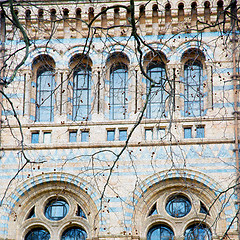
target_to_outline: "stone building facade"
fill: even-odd
[[[162,239],[238,239],[237,223],[238,145],[238,122],[237,115],[239,102],[237,85],[238,63],[238,47],[234,30],[229,17],[225,13],[230,1],[134,1],[134,14],[138,38],[132,34],[130,1],[104,1],[44,1],[18,2],[14,4],[14,11],[30,39],[29,54],[11,83],[3,88],[1,137],[0,182],[1,205],[0,210],[0,239],[30,240],[35,239],[145,239],[149,240]],[[24,34],[2,13],[2,22],[6,21],[6,33],[4,41],[4,56],[7,63],[4,79],[10,80],[15,68],[23,59],[25,52]],[[6,2],[3,6],[7,15],[12,16]]]

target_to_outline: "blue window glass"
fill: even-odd
[[[115,130],[107,130],[107,141],[115,141]]]
[[[81,131],[81,142],[89,142],[89,131]]]
[[[189,200],[185,197],[180,195],[176,195],[176,196],[171,197],[168,201],[166,205],[166,210],[170,216],[178,218],[186,216],[190,211],[191,209],[191,204]]]
[[[62,235],[61,240],[84,240],[87,238],[87,234],[86,231],[81,228],[77,227],[73,227],[71,228],[70,228],[64,231]]]
[[[80,217],[82,217],[86,219],[86,216],[84,212],[80,206],[78,204],[77,208],[77,212],[76,215]]]
[[[185,64],[184,69],[184,112],[185,116],[201,116],[203,112],[203,67],[200,61],[194,61],[190,60]]]
[[[90,118],[91,108],[91,87],[90,83],[91,77],[91,67],[87,65],[82,65],[74,72],[73,83],[73,93],[72,108],[73,106],[72,118],[74,121],[85,120],[89,119]]]
[[[202,224],[194,224],[192,225],[186,229],[184,236],[185,236],[184,240],[211,240],[212,238],[212,234],[209,228]]]
[[[110,72],[110,76],[109,105],[110,103],[109,108],[110,119],[126,119],[127,109],[127,104],[128,92],[127,88],[128,70],[126,65],[124,64],[117,64],[112,67]]]
[[[39,143],[39,132],[35,132],[31,134],[31,143]]]
[[[151,92],[148,101],[146,112],[146,117],[149,118],[157,118],[162,117],[165,112],[165,104],[167,97],[166,90],[165,92],[166,79],[165,68],[164,64],[156,62],[153,62],[148,65],[147,72],[148,76],[154,81],[155,85],[151,88]],[[148,94],[150,87],[152,83],[147,79],[146,90]]]
[[[27,219],[33,218],[36,217],[35,212],[35,207],[33,207],[28,214]]]
[[[46,121],[44,122],[49,122],[53,121],[54,111],[54,91],[55,85],[54,72],[52,68],[48,67],[41,67],[37,72],[36,93],[36,115],[35,117],[36,121],[41,122]]]
[[[192,128],[191,127],[188,127],[184,128],[184,138],[192,138]]]
[[[158,225],[156,226],[155,226],[149,230],[147,236],[147,240],[173,240],[174,238],[174,234],[172,230],[168,227],[164,225]]]
[[[45,216],[49,219],[55,221],[61,220],[63,218],[67,215],[69,208],[69,207],[68,203],[63,200],[57,200],[55,199],[51,201],[46,205],[45,212]]]
[[[156,205],[157,207],[156,203],[155,203],[149,212],[148,216],[151,216],[159,214],[158,213],[157,210],[157,209]]]
[[[50,239],[50,235],[48,231],[41,228],[34,228],[36,229],[32,229],[30,232],[29,231],[25,237],[25,240],[48,240]]]
[[[119,130],[119,141],[126,141],[127,139],[127,130]]]
[[[153,140],[153,129],[145,129],[145,140]]]
[[[204,127],[202,126],[200,126],[196,128],[196,138],[204,138],[205,136],[204,131]]]
[[[77,131],[73,131],[69,132],[69,142],[76,142],[77,140]]]

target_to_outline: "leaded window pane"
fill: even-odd
[[[200,61],[189,61],[185,64],[184,69],[184,86],[185,84],[184,93],[184,112],[185,116],[201,116],[203,111],[203,67]]]
[[[50,235],[48,231],[40,228],[36,228],[34,229],[27,233],[27,234],[25,238],[25,240],[48,240],[50,239]]]
[[[45,212],[45,216],[49,219],[55,221],[61,220],[63,218],[67,215],[69,208],[69,207],[68,203],[63,200],[52,200],[46,205]]]
[[[85,230],[82,229],[77,227],[73,227],[71,228],[70,228],[65,231],[64,232],[62,236],[61,240],[85,240],[87,238],[87,234],[86,234]]]
[[[146,112],[146,117],[149,118],[155,118],[160,117],[164,112],[165,114],[165,104],[167,96],[165,89],[166,85],[166,77],[165,68],[163,64],[157,63],[150,63],[148,67],[147,72],[148,76],[154,81],[155,85],[151,88],[151,92],[148,100]],[[146,93],[148,94],[150,87],[152,83],[151,81],[147,79],[146,89]]]
[[[54,90],[55,84],[54,73],[52,69],[50,68],[44,67],[40,69],[39,69],[37,73],[36,94],[36,115],[35,119],[40,122],[47,121],[53,121],[54,111]]]
[[[212,235],[210,229],[205,226],[206,225],[198,224],[194,224],[187,228],[184,235],[185,235],[185,240],[210,240],[212,239]]]
[[[172,230],[168,227],[163,225],[158,225],[150,229],[147,235],[147,240],[173,240],[174,236],[174,234]]]
[[[126,119],[127,109],[127,96],[128,98],[127,81],[128,77],[127,66],[123,64],[119,64],[113,67],[112,68],[110,74],[110,84],[109,101],[110,105],[109,107],[110,119]]]
[[[91,68],[87,66],[83,65],[78,69],[74,72],[73,83],[73,97],[72,104],[73,110],[72,116],[73,120],[77,120],[77,121],[89,119],[90,118],[91,108],[91,87],[90,83],[91,75]]]

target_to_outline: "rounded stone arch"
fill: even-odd
[[[89,49],[88,47],[80,46],[76,46],[67,50],[64,54],[63,59],[64,63],[69,64],[70,64],[72,58],[77,55],[82,55],[87,56],[90,60],[91,58],[92,65],[97,64],[98,64],[98,57],[96,57],[97,54],[98,53],[91,48]]]
[[[124,55],[128,61],[129,63],[129,65],[136,63],[136,58],[135,53],[132,49],[125,45],[121,45],[117,44],[113,45],[112,44],[108,46],[107,45],[108,52],[103,52],[103,63],[107,63],[109,59],[110,59],[112,55],[116,53],[120,53]]]
[[[206,43],[197,41],[190,41],[186,42],[177,47],[174,55],[172,55],[170,59],[169,59],[171,63],[178,63],[178,65],[181,61],[183,54],[189,50],[190,49],[196,49],[201,52],[205,57],[205,61],[207,62],[214,58],[214,54],[212,50]]]
[[[166,61],[168,61],[169,58],[172,51],[172,49],[166,45],[163,44],[158,42],[152,42],[147,44],[149,45],[149,46],[156,51],[160,52],[161,53],[166,57]],[[151,49],[148,47],[146,46],[141,49],[143,54],[143,56],[146,56],[150,51],[151,53]]]
[[[187,169],[177,169],[179,170],[163,171],[155,174],[142,181],[141,184],[136,187],[129,207],[130,211],[125,215],[132,215],[131,223],[133,233],[134,235],[136,231],[140,237],[145,238],[148,231],[154,224],[160,222],[167,223],[172,227],[173,231],[181,235],[183,234],[183,229],[195,222],[200,220],[204,220],[207,226],[212,226],[220,211],[222,211],[222,218],[218,220],[215,226],[215,232],[212,234],[221,235],[228,226],[229,219],[233,219],[234,215],[231,209],[234,209],[234,197],[226,196],[225,194],[219,195],[223,191],[219,185],[212,179],[203,173]],[[169,216],[165,209],[167,200],[171,194],[184,194],[190,198],[193,206],[192,209],[189,214],[181,218],[182,223],[179,225],[174,222],[178,219]],[[156,203],[160,205],[157,208],[157,214],[151,215],[149,214]],[[209,212],[209,214],[201,213],[201,202],[205,205]],[[222,209],[223,203],[229,200],[229,204]],[[196,208],[198,212],[195,212]]]
[[[56,63],[52,57],[50,55],[46,54],[41,54],[37,56],[33,59],[32,64],[32,70],[34,71],[34,75],[36,71],[41,67],[45,67],[50,68],[54,70],[56,65]]]
[[[52,229],[53,220],[49,220],[46,218],[44,210],[47,202],[54,198],[62,199],[63,198],[69,205],[68,215],[58,221],[59,231],[69,224],[80,225],[87,233],[89,239],[96,237],[99,231],[99,226],[101,223],[99,215],[100,203],[100,197],[94,187],[86,181],[74,175],[60,172],[56,172],[52,173],[49,173],[38,175],[27,180],[17,187],[6,200],[6,205],[5,212],[9,214],[5,224],[6,228],[6,236],[10,236],[14,237],[19,236],[17,239],[22,239],[20,236],[25,230],[38,225],[45,227],[50,233]],[[76,214],[79,205],[84,212],[86,217],[80,217]],[[35,215],[33,218],[28,216],[32,209],[34,207]],[[14,229],[8,229],[8,226],[18,226]]]
[[[55,49],[49,48],[45,48],[45,47],[43,48],[39,48],[35,49],[32,51],[30,51],[27,59],[25,63],[26,66],[32,66],[33,62],[33,59],[37,59],[39,56],[43,56],[46,55],[53,59],[53,60],[55,63],[55,67],[57,68],[61,68],[62,66],[62,58],[60,54]]]

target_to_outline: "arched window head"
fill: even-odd
[[[224,16],[224,13],[223,2],[224,1],[220,0],[217,2],[217,13],[218,19],[219,21],[223,20]]]
[[[127,86],[128,74],[128,70],[127,66],[123,63],[116,63],[111,67],[110,74],[110,88],[109,95],[110,93],[109,100],[109,107],[110,119],[114,120],[115,119],[126,119],[127,109],[127,101],[128,93]]]
[[[36,92],[36,103],[35,120],[39,122],[49,122],[53,121],[54,113],[54,94],[55,82],[54,71],[52,67],[48,65],[42,65],[37,71]]]
[[[184,68],[184,110],[185,116],[201,116],[203,113],[203,66],[201,62],[197,60],[190,60],[185,63]]]
[[[55,9],[51,9],[50,12],[50,18],[52,22],[56,21],[56,10]]]
[[[43,9],[39,9],[38,12],[38,19],[39,21],[43,21],[43,15],[44,13]]]
[[[31,19],[31,12],[28,8],[25,13],[25,19],[26,21],[30,21]]]
[[[118,7],[117,7],[115,8],[114,9],[114,25],[119,25],[120,23],[120,18],[119,11],[120,11]]]
[[[156,4],[154,4],[152,8],[152,23],[158,23],[158,5]]]
[[[101,17],[101,26],[103,27],[107,27],[107,12],[106,12],[102,13],[102,14]],[[107,9],[106,8],[106,7],[104,7],[101,9],[101,13],[102,12]]]
[[[91,22],[94,17],[94,10],[91,6],[89,9],[88,16],[89,22]]]
[[[148,231],[147,236],[147,240],[173,240],[174,238],[174,234],[172,230],[172,229],[167,226],[161,224],[153,227]]]
[[[184,236],[184,240],[210,240],[212,239],[212,235],[210,229],[203,224],[191,224],[186,230]]]
[[[86,231],[79,227],[71,227],[64,231],[62,235],[61,240],[85,240],[87,238],[87,234]]]
[[[48,231],[42,228],[35,228],[31,230],[26,234],[25,239],[26,240],[48,240],[50,239],[50,235]]]

